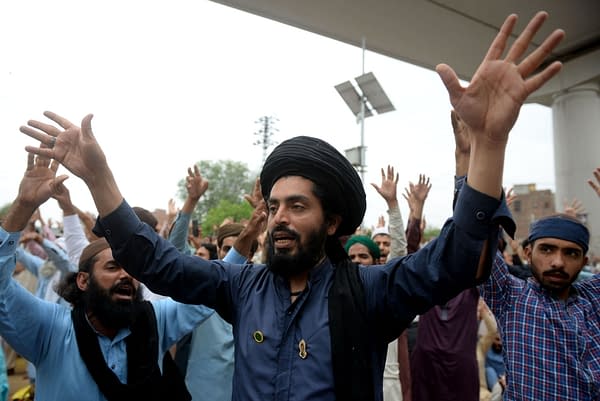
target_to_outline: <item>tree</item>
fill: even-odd
[[[236,222],[240,222],[251,217],[253,209],[248,202],[245,201],[234,203],[228,200],[224,199],[215,207],[210,209],[202,222],[202,231],[204,235],[213,235],[216,229],[225,219],[229,218]]]
[[[206,192],[201,198],[193,214],[193,217],[203,221],[207,218],[208,213],[211,209],[215,208],[223,201],[228,201],[232,205],[237,205],[246,203],[243,197],[244,194],[250,194],[252,190],[256,176],[256,174],[251,173],[247,165],[241,162],[229,160],[220,160],[215,162],[207,161],[201,161],[197,163],[201,173],[205,179],[209,181],[209,186]],[[187,191],[185,187],[185,178],[178,182],[178,195],[181,200],[185,200],[187,196]]]

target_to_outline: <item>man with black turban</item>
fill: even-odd
[[[235,265],[220,261],[207,261],[183,255],[140,222],[123,198],[91,129],[91,115],[84,117],[80,128],[54,113],[45,114],[62,128],[32,120],[20,131],[44,143],[41,147],[26,147],[28,151],[57,160],[87,183],[100,215],[95,231],[108,240],[118,262],[152,290],[188,303],[201,303],[213,308],[226,320],[232,323],[235,343],[235,367],[232,400],[362,400],[382,400],[382,376],[388,342],[396,338],[414,317],[436,304],[444,303],[465,288],[473,286],[488,273],[500,222],[510,219],[502,196],[502,171],[508,134],[526,97],[559,71],[561,63],[553,62],[532,75],[561,40],[564,33],[558,30],[551,33],[538,50],[523,58],[523,54],[548,14],[538,13],[512,46],[506,58],[500,58],[516,22],[515,14],[508,17],[469,86],[462,88],[453,70],[447,64],[436,67],[450,95],[451,103],[463,121],[472,128],[470,176],[458,199],[453,218],[446,223],[437,240],[407,258],[396,258],[381,266],[358,267],[349,261],[338,239],[340,235],[352,233],[361,222],[365,211],[365,195],[360,180],[350,164],[329,144],[316,138],[296,137],[281,143],[266,160],[261,176],[262,192],[267,204],[268,260],[266,265]]]

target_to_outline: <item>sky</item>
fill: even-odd
[[[340,151],[360,145],[360,126],[333,86],[362,74],[362,49],[205,0],[138,1],[25,0],[0,3],[0,130],[2,137],[2,168],[0,172],[0,206],[14,200],[26,163],[25,146],[36,142],[18,131],[30,119],[44,120],[43,111],[51,110],[77,123],[88,113],[94,113],[92,126],[122,192],[130,205],[166,209],[170,198],[176,197],[177,183],[186,175],[188,167],[201,160],[234,160],[246,163],[252,171],[260,171],[263,150],[254,144],[260,116],[277,117],[275,142],[299,135],[309,135],[327,140]],[[369,183],[381,181],[380,169],[390,164],[399,172],[398,194],[421,173],[429,176],[433,185],[423,211],[430,227],[441,227],[451,212],[454,165],[454,144],[450,121],[450,105],[445,88],[435,72],[367,51],[364,71],[374,73],[397,110],[365,120],[367,214],[363,225],[374,226],[379,215],[386,215],[386,204]],[[539,189],[554,189],[552,126],[551,110],[543,105],[525,104],[509,139],[503,185],[535,183]],[[95,213],[93,201],[82,181],[72,175],[66,182],[76,207]],[[62,219],[56,201],[51,200],[41,208],[43,218]],[[407,203],[400,197],[402,216],[408,216]]]

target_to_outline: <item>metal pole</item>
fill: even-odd
[[[364,131],[365,113],[365,109],[366,97],[364,93],[361,93],[361,101],[360,124],[361,124],[360,133],[360,171],[361,179],[364,184],[365,176],[364,178],[366,166],[365,162],[366,154],[364,147]],[[362,76],[365,72],[365,57],[366,41],[364,35],[362,38]]]

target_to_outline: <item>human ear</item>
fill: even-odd
[[[89,279],[89,273],[87,272],[78,272],[76,278],[76,283],[78,288],[82,291],[86,291],[88,287]]]
[[[342,220],[340,215],[332,215],[328,217],[327,222],[327,235],[332,236],[330,235],[334,235],[340,225]]]

